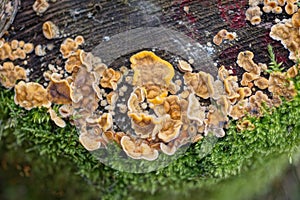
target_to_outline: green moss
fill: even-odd
[[[273,163],[286,163],[300,144],[300,108],[299,110],[300,100],[299,94],[292,102],[285,102],[271,114],[267,114],[262,118],[249,118],[256,127],[253,131],[236,132],[236,122],[231,122],[227,135],[216,143],[209,155],[203,157],[203,146],[202,142],[192,145],[182,157],[172,163],[167,167],[158,171],[144,174],[135,174],[116,171],[100,163],[87,151],[79,144],[76,129],[70,125],[63,129],[56,127],[51,121],[45,109],[34,109],[30,111],[26,111],[15,105],[13,101],[13,93],[0,88],[0,125],[1,129],[0,136],[2,145],[9,151],[23,149],[27,153],[23,156],[38,155],[47,159],[48,164],[55,167],[55,163],[64,160],[66,165],[74,174],[82,176],[85,181],[79,183],[83,185],[88,185],[92,188],[90,192],[105,199],[137,198],[141,195],[146,199],[151,194],[156,197],[163,197],[164,194],[181,196],[200,191],[209,194],[215,198],[219,197],[214,190],[226,192],[230,187],[239,183],[233,180],[245,180],[245,177],[251,178],[251,174],[256,174],[267,180],[277,175],[278,170],[267,176],[263,176],[266,171],[266,167],[276,165]],[[300,85],[300,78],[296,77],[295,82],[298,90]],[[221,190],[225,183],[229,185]],[[241,189],[240,194],[246,193]],[[254,184],[257,180],[251,179]],[[268,182],[262,181],[263,185]]]

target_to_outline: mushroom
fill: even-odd
[[[167,155],[172,156],[170,155],[174,155],[177,149],[175,145],[172,143],[172,144],[170,143],[167,145],[163,143],[160,143],[160,147],[161,151]]]
[[[211,97],[215,100],[219,99],[221,96],[225,94],[225,91],[223,81],[219,80],[215,80],[217,81],[214,81],[213,86],[214,90],[214,94]]]
[[[270,36],[272,38],[275,40],[280,41],[284,46],[284,47],[288,49],[290,53],[289,55],[289,59],[296,61],[298,57],[298,52],[300,48],[300,33],[298,24],[299,25],[300,24],[297,19],[299,18],[299,11],[293,15],[292,19],[286,20],[285,23],[280,23],[276,24],[271,27]],[[294,23],[293,20],[293,16],[294,18]]]
[[[35,55],[40,56],[45,56],[46,54],[45,47],[41,47],[43,46],[39,44],[39,45],[36,46],[34,50],[35,50]]]
[[[80,59],[80,53],[84,51],[82,50],[77,50],[71,55],[70,55],[65,63],[65,70],[69,73],[71,73],[75,70],[73,69],[79,68],[82,64],[81,60]]]
[[[238,103],[233,106],[229,114],[229,116],[233,118],[235,120],[236,120],[245,116],[245,115],[249,110],[249,103],[248,99],[245,99],[238,102]]]
[[[230,74],[228,70],[226,69],[224,65],[222,65],[218,70],[218,79],[222,81],[224,81]]]
[[[274,14],[281,14],[283,10],[282,9],[280,6],[277,6],[273,8],[272,11]]]
[[[98,122],[101,128],[104,132],[112,128],[113,124],[113,119],[111,114],[109,113],[104,113],[100,118],[99,122]]]
[[[19,47],[15,50],[11,52],[13,53],[10,55],[13,56],[9,59],[13,60],[20,59],[24,60],[26,57],[26,52],[22,49]]]
[[[265,5],[267,6],[263,6],[262,10],[266,13],[268,13],[272,12],[273,8],[271,6]]]
[[[121,77],[121,73],[118,71],[113,70],[112,68],[107,68],[109,69],[105,69],[103,73],[102,77],[100,81],[100,85],[105,88],[110,88],[114,90],[118,89],[117,88],[117,84]]]
[[[269,83],[268,79],[267,79],[263,77],[260,77],[254,81],[254,85],[258,87],[259,89],[263,90],[268,88],[269,84]]]
[[[234,40],[236,38],[236,34],[231,32],[226,31],[228,30],[222,29],[214,36],[213,41],[216,45],[220,45],[222,43],[223,39]]]
[[[66,122],[62,119],[59,117],[58,116],[56,112],[50,107],[48,110],[49,114],[50,112],[50,117],[53,122],[54,120],[54,122],[58,127],[63,128],[66,126]]]
[[[300,10],[298,10],[298,12],[294,14],[293,13],[292,20],[292,24],[294,28],[300,28]]]
[[[162,125],[162,127],[158,133],[158,138],[167,143],[173,140],[179,136],[181,127],[182,126],[182,122],[179,120],[175,120],[171,119],[169,115],[166,115],[163,120]]]
[[[226,96],[227,95],[222,95],[216,102],[217,106],[219,110],[220,111],[225,115],[226,115],[230,112],[231,108],[230,102],[228,100]]]
[[[49,7],[49,2],[48,4],[47,0],[35,0],[35,1],[32,7],[35,12],[39,15],[44,13]]]
[[[238,92],[239,96],[237,100],[237,101],[241,101],[242,100],[246,97],[248,97],[252,94],[252,90],[248,87],[241,87],[237,89],[237,94]]]
[[[0,59],[3,60],[8,59],[6,58],[11,58],[12,56],[12,51],[11,47],[8,43],[4,43],[0,49]]]
[[[143,51],[134,55],[130,58],[131,66],[131,67],[134,71],[133,82],[132,84],[136,86],[144,86],[150,83],[158,85],[163,87],[167,87],[170,83],[175,73],[173,66],[168,62],[162,59],[157,56],[152,52],[148,51]]]
[[[85,43],[84,37],[80,35],[78,36],[76,36],[75,41],[79,46]]]
[[[259,112],[259,114],[261,114],[260,111],[263,106],[266,106],[270,108],[272,107],[272,102],[268,97],[268,96],[261,91],[257,91],[254,96],[253,94],[249,99],[249,101],[251,109],[256,108]]]
[[[279,107],[282,103],[281,97],[278,95],[274,95],[271,100],[273,105],[276,107]]]
[[[101,141],[94,136],[86,132],[80,134],[79,139],[80,142],[84,147],[86,149],[89,151],[94,151],[100,148],[101,146]]]
[[[193,70],[193,69],[189,63],[183,60],[179,60],[178,63],[178,69],[182,72],[192,72]]]
[[[246,14],[246,20],[250,21],[252,25],[258,25],[261,21],[261,17],[262,13],[259,6],[251,6],[253,7],[249,7],[246,11],[245,16]]]
[[[250,130],[250,131],[255,129],[255,125],[249,120],[244,120],[240,122],[237,124],[237,129],[240,131],[246,130]]]
[[[286,0],[277,0],[278,5],[280,6],[284,6],[286,4]]]
[[[200,103],[194,94],[193,93],[189,95],[188,102],[187,115],[188,119],[197,121],[200,125],[203,124],[205,117],[205,107],[202,107],[200,104]]]
[[[238,53],[237,64],[245,70],[250,73],[252,73],[256,75],[260,75],[261,71],[260,67],[256,64],[255,64],[253,60],[254,56],[254,54],[250,51],[246,51]]]
[[[28,110],[31,110],[32,108],[39,107],[44,107],[48,108],[51,106],[51,102],[48,100],[47,95],[47,90],[43,88],[43,86],[37,83],[29,82],[31,83],[25,83],[24,81],[20,81],[15,87],[15,95],[14,100],[16,104],[21,106]]]
[[[74,108],[70,105],[62,105],[59,109],[59,114],[64,118],[66,118],[72,116],[74,112]]]
[[[128,115],[131,119],[132,127],[135,131],[135,134],[139,136],[141,138],[147,138],[151,136],[151,135],[155,135],[157,132],[158,127],[157,125],[161,122],[155,118],[155,117],[151,115],[147,115],[143,113],[139,114],[133,113],[129,113]]]
[[[215,106],[214,105],[210,105],[209,110],[207,115],[207,119],[205,121],[205,125],[206,123],[207,127],[215,128],[219,128],[224,126],[225,123],[227,123],[228,119],[227,115],[224,113],[219,109]]]
[[[220,46],[223,41],[223,39],[220,35],[216,34],[213,38],[213,43],[219,46],[219,44]]]
[[[111,105],[115,105],[115,104],[117,100],[118,96],[117,92],[113,91],[112,91],[106,95],[106,99],[108,104]]]
[[[269,81],[269,85],[268,90],[274,95],[278,95],[284,97],[288,100],[290,100],[294,98],[297,94],[297,92],[295,88],[294,83],[286,77],[285,73],[279,72],[274,72],[270,74]]]
[[[293,78],[297,76],[298,74],[298,69],[296,65],[295,65],[291,67],[287,70],[287,73],[286,71],[287,78]]]
[[[181,118],[181,103],[179,98],[177,97],[179,96],[171,95],[167,97],[164,102],[163,105],[165,112],[166,113],[170,115],[171,119],[176,120],[180,120]]]
[[[239,94],[237,92],[238,89],[237,76],[231,76],[227,77],[224,81],[224,86],[226,94],[227,94],[227,97],[232,105],[233,104],[237,101],[238,97],[239,99]]]
[[[59,37],[59,28],[51,21],[48,21],[44,22],[42,27],[43,33],[43,34],[46,38],[50,40],[51,39],[53,39]]]
[[[298,6],[293,3],[295,2],[287,2],[286,7],[285,5],[285,10],[288,15],[292,15],[293,14],[298,10]]]
[[[28,54],[32,53],[34,49],[34,45],[31,43],[26,43],[23,48],[23,50],[24,50],[26,54]]]
[[[0,64],[0,83],[6,88],[11,88],[15,86],[17,80],[25,80],[27,77],[25,69],[21,67],[17,66],[16,66],[11,62],[4,62],[2,67]]]
[[[10,44],[12,50],[16,50],[19,46],[19,44],[18,40],[12,40]]]
[[[155,105],[158,105],[163,103],[168,94],[168,93],[167,89],[158,85],[154,84],[149,84],[145,86],[145,89],[147,101]]]
[[[184,74],[184,80],[187,85],[190,86],[197,96],[198,96],[205,99],[209,98],[210,96],[214,96],[213,77],[209,74],[201,71],[198,73],[192,73],[188,72]]]
[[[78,44],[72,39],[70,38],[68,38],[64,40],[60,47],[60,51],[63,56],[63,58],[67,58],[71,56],[74,52],[75,53],[78,48]]]
[[[159,155],[157,150],[150,147],[148,144],[144,143],[138,144],[129,137],[127,136],[123,136],[121,140],[121,145],[125,153],[130,157],[134,159],[144,159],[150,161],[156,160],[158,158],[158,154]]]
[[[69,84],[67,80],[61,80],[55,79],[53,75],[50,78],[50,82],[47,88],[48,98],[52,103],[59,104],[70,104],[72,103],[71,94],[71,89]]]

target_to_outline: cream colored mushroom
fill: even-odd
[[[203,107],[201,106],[199,101],[194,94],[190,94],[188,99],[188,103],[187,114],[188,119],[197,121],[200,125],[203,124],[205,117],[205,107]]]
[[[193,69],[189,63],[183,60],[179,60],[178,63],[178,69],[182,72],[192,72],[193,70]]]
[[[51,108],[49,108],[48,111],[50,115],[51,120],[54,121],[54,122],[58,127],[63,128],[66,126],[66,122],[58,116],[56,112]]]
[[[169,115],[166,115],[163,120],[162,124],[162,127],[158,133],[158,138],[164,141],[165,142],[169,142],[173,140],[179,136],[181,127],[182,126],[182,122],[178,120],[175,120],[171,119]]]
[[[123,136],[121,140],[121,145],[123,149],[127,155],[128,156],[134,159],[144,159],[150,161],[156,160],[157,159],[159,154],[157,150],[151,148],[148,144],[144,143],[138,144],[128,136]]]

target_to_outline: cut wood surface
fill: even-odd
[[[83,49],[87,51],[91,51],[100,44],[108,40],[113,36],[120,33],[142,27],[162,27],[179,32],[189,37],[194,41],[200,43],[204,50],[211,52],[207,55],[220,66],[222,64],[234,67],[239,75],[239,69],[235,62],[238,53],[243,50],[252,50],[255,54],[254,61],[265,63],[269,62],[266,47],[269,42],[275,47],[275,52],[283,58],[287,58],[288,52],[279,43],[272,40],[268,35],[270,27],[274,23],[275,15],[269,15],[264,17],[261,25],[257,26],[253,26],[245,21],[245,11],[247,7],[247,0],[240,1],[234,0],[222,1],[218,0],[188,1],[172,1],[168,0],[162,1],[153,0],[143,1],[129,1],[63,0],[50,3],[50,7],[43,15],[39,16],[33,11],[32,6],[35,0],[27,0],[21,2],[20,8],[6,38],[10,40],[15,39],[31,42],[35,45],[42,44],[40,45],[54,44],[54,49],[50,51],[48,49],[45,57],[38,57],[33,54],[30,55],[29,62],[25,68],[34,68],[34,72],[30,76],[30,80],[38,80],[46,69],[49,63],[62,65],[62,58],[59,52],[60,43],[67,37],[74,37],[78,35],[83,35],[86,41]],[[42,24],[50,20],[59,27],[61,34],[60,38],[49,40],[44,37],[42,33]],[[224,43],[219,46],[213,44],[212,39],[222,29],[237,33],[237,40]],[[115,51],[112,47],[110,51]],[[284,16],[275,16],[279,18]],[[110,46],[105,48],[109,50]]]

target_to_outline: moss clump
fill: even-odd
[[[287,158],[292,155],[300,144],[300,98],[299,93],[293,101],[283,103],[280,107],[273,110],[272,114],[267,113],[261,118],[248,118],[257,127],[253,130],[237,131],[235,122],[232,122],[226,136],[218,141],[208,156],[202,158],[202,142],[192,145],[182,157],[172,163],[167,167],[158,171],[144,174],[134,174],[116,171],[101,164],[86,150],[79,144],[76,129],[69,125],[63,129],[57,128],[50,119],[45,110],[41,109],[34,109],[30,111],[26,111],[14,104],[13,93],[0,88],[0,126],[1,130],[0,135],[2,146],[11,149],[17,149],[21,147],[27,152],[24,156],[39,155],[49,159],[49,165],[55,165],[58,161],[65,160],[67,165],[77,175],[83,176],[86,181],[79,182],[83,185],[89,185],[95,195],[105,199],[138,198],[140,194],[145,198],[151,195],[162,197],[166,194],[171,195],[193,195],[192,191],[200,189],[204,193],[215,194],[211,188],[216,188],[220,192],[221,185],[226,182],[235,185],[235,180],[242,180],[254,174],[263,176],[265,172],[265,166],[273,166],[278,161],[278,166],[284,166],[285,161],[280,161],[280,158]],[[300,88],[300,79],[297,75],[295,82],[298,92]],[[250,191],[258,193],[259,188],[255,187]],[[269,176],[276,176],[275,172]],[[262,184],[267,182],[261,180]],[[261,178],[271,178],[266,176]]]

